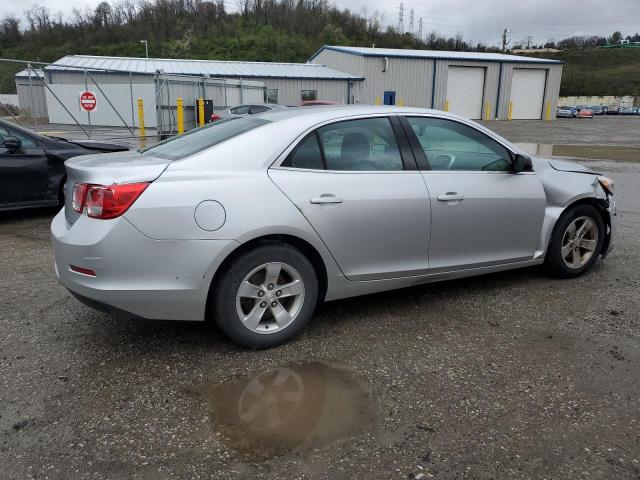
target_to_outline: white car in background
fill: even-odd
[[[287,107],[275,104],[246,104],[227,108],[213,112],[211,116],[211,122],[224,118],[257,114],[286,109]]]

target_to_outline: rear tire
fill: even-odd
[[[264,244],[234,259],[221,275],[220,279],[214,287],[214,317],[221,330],[231,339],[240,345],[252,348],[271,348],[291,340],[302,332],[312,317],[317,302],[318,292],[318,281],[313,265],[300,251],[286,244],[273,242]]]
[[[551,275],[561,278],[571,278],[580,276],[590,269],[597,260],[600,255],[604,241],[605,227],[601,214],[595,207],[587,204],[582,204],[570,208],[563,214],[557,222],[550,241],[544,264],[546,269]]]

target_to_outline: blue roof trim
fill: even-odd
[[[457,57],[447,57],[420,55],[402,54],[390,54],[362,52],[354,51],[346,48],[324,45],[319,49],[309,58],[308,62],[310,62],[318,56],[323,50],[330,50],[357,56],[368,57],[412,58],[430,60],[457,61],[472,61],[498,63],[516,63],[547,64],[564,64],[567,62],[560,60],[540,59],[536,59],[529,57],[520,57],[522,60],[500,59],[488,59],[482,58],[474,59],[470,58],[466,59]],[[400,51],[403,49],[394,49]]]

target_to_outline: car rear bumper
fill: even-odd
[[[151,319],[184,320],[204,320],[207,296],[212,277],[223,258],[238,244],[234,241],[224,240],[155,240],[145,236],[123,217],[111,220],[97,220],[82,216],[69,228],[62,210],[54,219],[51,226],[51,235],[54,248],[56,273],[61,283],[76,297],[93,308],[110,312]],[[95,276],[72,271],[72,266],[95,271]]]

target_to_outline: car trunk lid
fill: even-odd
[[[82,156],[71,158],[65,162],[67,177],[65,192],[65,215],[68,223],[72,225],[79,218],[80,214],[73,210],[72,203],[73,188],[76,183],[107,185],[153,181],[161,175],[171,161],[143,154],[133,151]]]

